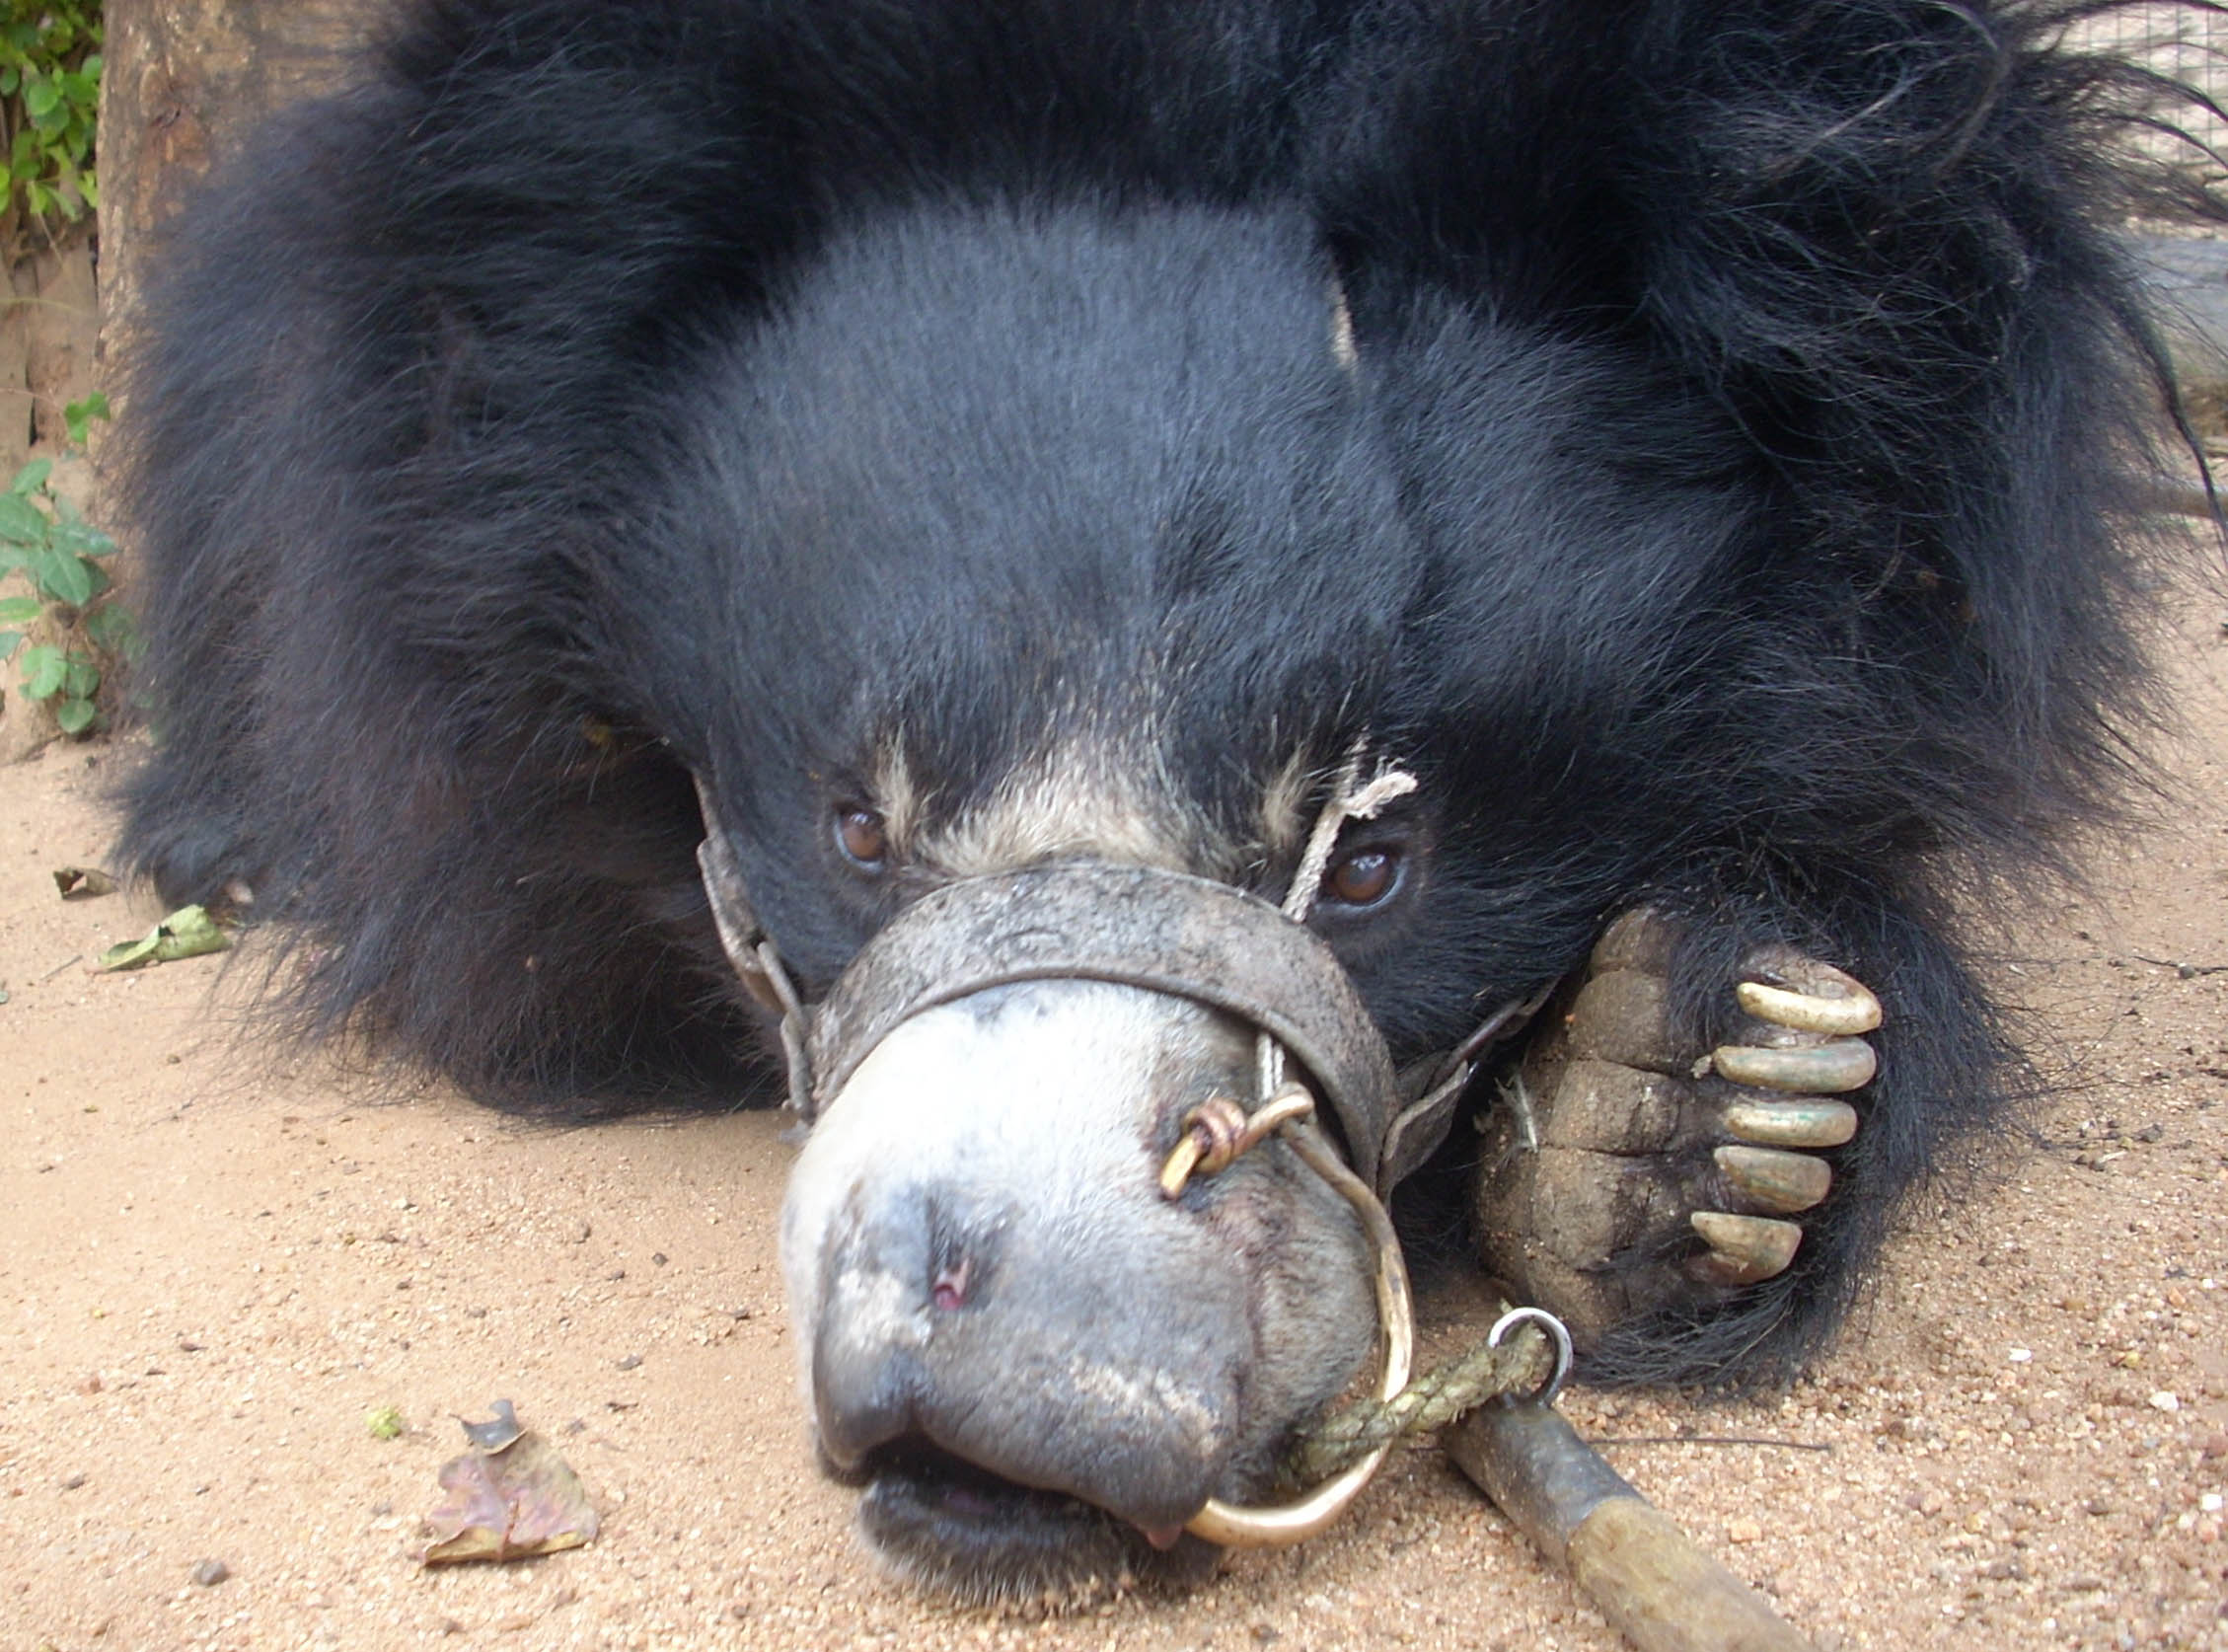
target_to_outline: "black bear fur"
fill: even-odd
[[[983,614],[1114,639],[1058,655],[1122,694],[1120,647],[1180,634],[1184,685],[1159,757],[1195,812],[1235,822],[1275,766],[1262,721],[1330,761],[1361,728],[1422,776],[1430,886],[1386,934],[1333,934],[1399,1056],[1445,1046],[1488,1005],[1569,972],[1618,911],[1656,901],[1687,924],[1681,1011],[1704,1036],[1745,948],[1780,939],[1847,967],[1889,1006],[1862,1128],[1792,1270],[1735,1304],[1632,1328],[1600,1370],[1671,1378],[1783,1368],[1837,1319],[1898,1202],[1959,1139],[1999,1119],[2016,1054],[1968,954],[1976,930],[2137,784],[2146,712],[2135,510],[2174,402],[2119,226],[2211,210],[2185,175],[2126,146],[2166,90],[2138,69],[2065,44],[2065,26],[2110,7],[1853,0],[1569,5],[1537,0],[425,0],[408,8],[351,89],[291,112],[225,169],[165,246],[129,388],[125,506],[142,563],[157,748],[129,793],[124,856],[175,903],[246,886],[291,939],[272,996],[309,1032],[347,1031],[496,1105],[570,1115],[779,1094],[758,1017],[721,957],[696,872],[693,770],[723,776],[763,915],[809,991],[824,987],[885,911],[826,867],[807,785],[847,762],[861,681],[900,688],[958,794],[1012,751],[1038,660],[1003,637],[966,644]],[[1017,298],[1050,282],[1091,293],[1100,326],[1020,393],[1123,382],[1104,317],[1125,315],[1153,364],[1195,347],[1153,318],[1173,287],[1255,312],[1235,337],[1289,340],[1290,363],[1200,350],[1194,401],[1084,428],[1012,407],[1011,339],[1053,353],[1067,324]],[[840,399],[811,347],[933,382],[895,401],[949,409],[932,429]],[[966,303],[912,272],[930,264],[996,302],[977,337],[894,352],[856,326],[882,304],[891,333],[934,329]],[[813,465],[859,482],[860,520],[738,494]],[[1085,506],[1138,518],[1095,541],[1036,489],[1080,478]],[[1351,311],[1356,391],[1323,347],[1334,276]],[[1179,488],[1169,453],[1207,428],[1231,451]]]

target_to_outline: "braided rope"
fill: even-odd
[[[1300,1432],[1281,1466],[1286,1476],[1297,1483],[1310,1483],[1337,1473],[1376,1450],[1395,1441],[1444,1429],[1469,1410],[1504,1394],[1538,1389],[1556,1363],[1550,1338],[1534,1326],[1525,1326],[1497,1347],[1483,1342],[1424,1374],[1389,1401],[1364,1396]]]

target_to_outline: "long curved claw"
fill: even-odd
[[[1869,1043],[1853,1038],[1836,1038],[1820,1045],[1776,1050],[1747,1045],[1721,1045],[1712,1052],[1711,1065],[1721,1077],[1739,1085],[1804,1094],[1828,1094],[1856,1090],[1873,1080],[1878,1061]]]
[[[1792,1100],[1741,1099],[1726,1104],[1720,1117],[1725,1131],[1741,1141],[1760,1147],[1815,1150],[1843,1146],[1854,1138],[1860,1121],[1856,1109],[1847,1102],[1827,1099]]]
[[[1742,1009],[1755,1019],[1794,1030],[1839,1036],[1859,1035],[1879,1028],[1883,1011],[1877,998],[1860,984],[1836,970],[1830,973],[1840,977],[1839,983],[1820,982],[1841,989],[1833,992],[1800,992],[1751,981],[1738,982],[1735,993]]]
[[[1783,1272],[1791,1262],[1803,1238],[1803,1230],[1797,1223],[1712,1211],[1694,1211],[1688,1219],[1692,1228],[1710,1247],[1709,1252],[1687,1264],[1695,1275],[1712,1283],[1734,1286],[1753,1284]]]
[[[1768,1148],[1735,1145],[1716,1148],[1714,1160],[1727,1184],[1759,1209],[1773,1214],[1793,1214],[1820,1205],[1831,1187],[1832,1171],[1824,1161],[1807,1153],[1791,1153]]]

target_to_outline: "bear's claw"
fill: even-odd
[[[1842,1146],[1854,1138],[1858,1121],[1854,1107],[1843,1101],[1823,1099],[1800,1100],[1735,1100],[1726,1104],[1720,1118],[1727,1132],[1740,1140],[1761,1147],[1821,1149]]]
[[[1736,994],[1743,1016],[1731,1040],[1702,1055],[1679,1039],[1667,1012],[1667,977],[1675,933],[1661,915],[1646,908],[1619,919],[1597,946],[1586,977],[1543,1027],[1480,1127],[1486,1138],[1477,1208],[1486,1264],[1523,1297],[1562,1314],[1585,1348],[1621,1323],[1660,1309],[1700,1306],[1784,1272],[1804,1238],[1798,1217],[1828,1198],[1834,1173],[1821,1153],[1853,1140],[1860,1114],[1841,1094],[1863,1089],[1877,1065],[1864,1036],[1881,1022],[1878,999],[1844,972],[1780,946],[1747,957]]]
[[[1753,1284],[1783,1271],[1792,1260],[1803,1235],[1799,1224],[1712,1211],[1695,1211],[1688,1221],[1711,1249],[1687,1262],[1689,1274],[1703,1282],[1734,1287]]]

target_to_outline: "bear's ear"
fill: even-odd
[[[1354,296],[1364,358],[1421,288],[1450,293],[1479,313],[1641,351],[1726,411],[1824,539],[1918,557],[1942,577],[1975,582],[2025,535],[2038,558],[2066,522],[2094,524],[2167,380],[2116,235],[2129,214],[2219,217],[2202,188],[2127,140],[2139,127],[2155,140],[2163,82],[2134,65],[2077,49],[2109,3],[1992,5],[1983,0],[1732,0],[1723,4],[1508,5],[1393,0],[1356,50],[1313,162],[1319,210]]]

